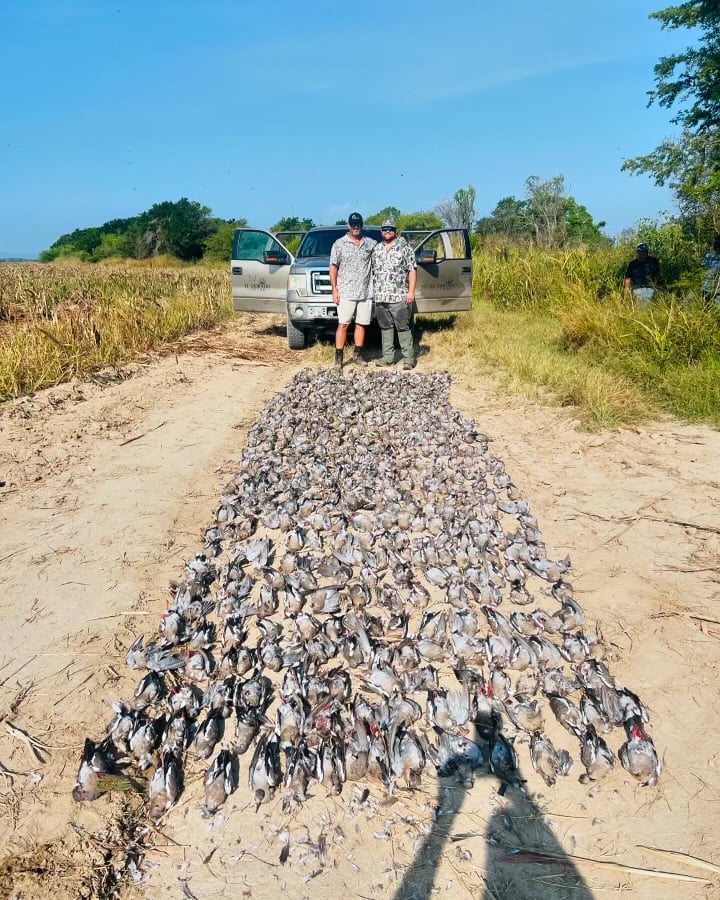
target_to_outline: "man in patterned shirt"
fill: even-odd
[[[362,234],[363,220],[359,213],[355,212],[348,217],[348,234],[335,241],[331,249],[329,272],[333,301],[338,307],[338,323],[335,340],[335,369],[342,370],[344,349],[346,341],[348,325],[355,318],[354,340],[355,350],[351,362],[363,366],[368,365],[362,354],[366,326],[370,324],[372,307],[371,256],[377,241]]]
[[[372,255],[372,269],[377,320],[381,330],[382,348],[382,358],[375,364],[379,366],[391,366],[394,362],[394,330],[397,330],[403,361],[403,369],[412,370],[416,364],[411,321],[417,275],[415,255],[409,244],[403,239],[398,238],[396,224],[391,218],[382,222],[381,231],[382,242],[375,245]]]

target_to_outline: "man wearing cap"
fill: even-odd
[[[376,244],[372,254],[372,269],[377,320],[381,330],[382,358],[375,364],[379,366],[391,366],[394,362],[394,331],[397,330],[403,361],[403,368],[409,370],[414,368],[416,364],[411,322],[417,275],[415,255],[408,242],[398,237],[395,221],[387,218],[381,225],[382,242]]]
[[[658,258],[649,255],[649,249],[647,244],[643,242],[637,245],[637,257],[629,262],[625,275],[624,284],[624,289],[639,301],[644,303],[653,299],[660,278]]]
[[[355,211],[348,218],[348,233],[334,242],[331,249],[329,272],[333,301],[338,308],[338,322],[335,341],[335,368],[341,371],[348,326],[354,317],[355,323],[354,336],[355,350],[351,362],[364,366],[368,365],[362,354],[366,326],[370,324],[372,311],[371,255],[377,241],[362,234],[363,217]]]

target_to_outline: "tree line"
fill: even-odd
[[[146,259],[166,254],[188,262],[229,260],[233,231],[248,224],[245,218],[224,219],[213,216],[210,207],[182,197],[179,201],[165,201],[134,217],[111,220],[99,226],[76,230],[62,236],[40,254],[40,261],[49,262],[68,256],[88,262],[97,262],[112,258]],[[380,225],[387,217],[395,220],[399,230],[405,232],[434,230],[446,226],[467,228],[481,236],[499,234],[511,239],[529,239],[548,247],[557,247],[568,241],[594,243],[604,240],[600,229],[604,223],[595,224],[586,209],[566,194],[564,178],[560,174],[546,183],[533,176],[526,181],[527,195],[522,201],[511,197],[500,200],[491,215],[475,219],[475,187],[461,188],[450,198],[443,200],[433,209],[406,213],[394,206],[388,206],[364,218],[367,225]],[[269,228],[273,233],[305,231],[317,224],[311,219],[288,215]]]
[[[90,263],[112,258],[143,259],[165,254],[187,261],[197,261],[203,258],[220,260],[228,258],[230,242],[235,228],[248,225],[244,219],[228,220],[212,216],[210,208],[188,198],[182,198],[177,202],[167,201],[155,204],[148,210],[134,217],[111,220],[99,226],[76,230],[61,237],[39,255],[40,261],[49,262],[68,255]]]

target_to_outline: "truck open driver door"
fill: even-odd
[[[286,314],[288,277],[294,257],[273,233],[259,229],[240,228],[235,231],[232,242],[231,269],[233,306],[236,311],[243,311]]]

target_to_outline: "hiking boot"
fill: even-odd
[[[367,367],[368,364],[366,359],[362,356],[360,348],[356,347],[352,358],[351,363],[361,367]]]
[[[343,349],[336,349],[335,354],[335,359],[333,368],[338,371],[342,371],[343,365]]]
[[[383,359],[379,359],[374,362],[376,367],[389,367],[394,365],[394,361]]]
[[[411,370],[415,368],[416,366],[416,361],[414,360],[406,360],[403,364],[403,370]]]

